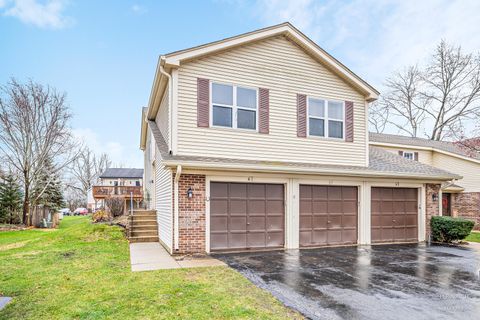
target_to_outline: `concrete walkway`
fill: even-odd
[[[130,251],[131,271],[145,271],[169,269],[203,267],[220,266],[225,266],[225,263],[212,257],[192,258],[185,258],[177,260],[173,257],[157,242],[147,242],[143,243],[130,243]]]

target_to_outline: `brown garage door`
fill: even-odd
[[[242,250],[284,247],[284,186],[280,184],[227,183],[219,182],[212,182],[210,186],[210,250]]]
[[[418,190],[414,188],[386,188],[374,187],[371,191],[371,237],[372,243],[405,242],[409,242],[418,241]]]
[[[357,220],[358,196],[357,187],[345,186],[328,186],[306,185],[300,185],[300,246],[304,247],[311,246],[353,244],[357,243]]]

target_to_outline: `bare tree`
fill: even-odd
[[[369,107],[369,119],[370,126],[373,131],[377,133],[383,133],[387,126],[389,119],[390,110],[384,106],[386,105],[375,100]]]
[[[54,171],[58,172],[72,160],[72,141],[68,125],[71,115],[65,101],[65,94],[58,93],[55,89],[30,81],[23,85],[12,78],[6,85],[0,87],[0,152],[9,166],[17,171],[23,187],[24,197],[22,219],[28,226],[31,222],[30,211],[30,204],[36,199],[32,199],[31,192],[37,180],[43,171],[48,159],[54,164]],[[40,197],[45,189],[35,196]],[[44,187],[47,189],[49,182],[47,182]]]
[[[407,67],[404,72],[398,73],[386,81],[386,92],[379,104],[385,109],[389,111],[387,123],[399,131],[414,137],[422,133],[432,140],[441,140],[454,137],[456,132],[463,131],[465,123],[480,116],[480,57],[476,55],[463,53],[460,47],[452,46],[441,40],[428,64],[423,69],[416,66]]]
[[[99,156],[95,155],[93,151],[87,147],[82,147],[77,156],[71,164],[70,169],[74,179],[71,179],[69,186],[77,189],[82,192],[83,195],[86,199],[88,191],[94,184],[98,178],[105,170],[111,166],[111,161],[106,153]]]

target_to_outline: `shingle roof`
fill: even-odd
[[[475,159],[480,160],[480,154],[473,152],[467,148],[461,146],[452,142],[442,141],[436,141],[428,139],[398,135],[389,134],[377,133],[370,132],[369,138],[371,142],[394,144],[413,146],[434,148],[435,149],[460,155],[465,157],[469,157]]]
[[[143,178],[143,169],[133,168],[107,168],[100,176],[100,178],[129,178],[134,179]]]
[[[376,147],[370,146],[370,162],[368,167],[354,166],[330,165],[315,163],[290,162],[237,159],[211,157],[191,156],[173,156],[169,154],[167,145],[159,129],[154,121],[149,121],[148,124],[151,129],[163,161],[174,162],[179,164],[186,163],[190,165],[204,166],[208,164],[212,167],[219,166],[231,166],[232,168],[236,166],[248,166],[257,171],[261,167],[265,167],[272,171],[285,171],[301,173],[306,172],[323,174],[362,176],[382,176],[418,179],[430,179],[443,180],[460,179],[461,176],[415,161],[406,159],[397,155]]]

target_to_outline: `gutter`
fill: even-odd
[[[179,250],[179,181],[182,171],[182,166],[177,164],[177,168],[174,181],[174,250],[177,251]]]
[[[169,115],[169,144],[168,142],[170,154],[171,152],[173,143],[172,132],[173,124],[172,120],[173,98],[173,91],[172,78],[170,74],[166,72],[164,68],[165,62],[165,57],[161,55],[160,60],[160,73],[165,76],[167,77],[168,81],[169,103],[168,109]]]

